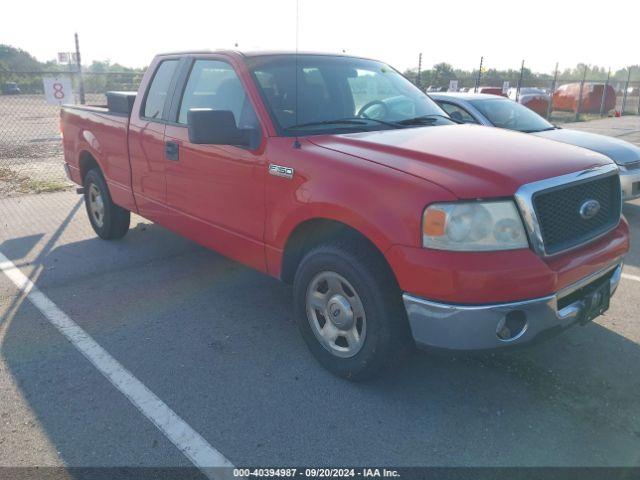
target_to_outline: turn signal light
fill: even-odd
[[[426,210],[423,220],[423,234],[432,237],[442,236],[445,232],[446,220],[447,214],[443,211],[435,208],[431,208]]]

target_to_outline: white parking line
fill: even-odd
[[[142,383],[127,370],[105,350],[85,331],[66,315],[60,308],[38,289],[30,279],[26,276],[5,256],[0,251],[0,269],[49,321],[81,353],[110,381],[112,385],[128,398],[134,406],[154,424],[185,456],[209,478],[230,478],[233,464],[213,447]],[[223,470],[215,470],[211,467],[228,467]]]
[[[622,278],[629,279],[627,280],[632,280],[640,282],[640,276],[623,273],[622,274]]]

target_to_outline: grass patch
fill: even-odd
[[[8,187],[6,190],[25,194],[32,194],[47,193],[61,191],[68,189],[69,185],[63,182],[54,180],[44,180],[34,179],[20,175],[15,171],[7,167],[0,167],[0,182],[6,183]]]
[[[22,193],[48,193],[66,190],[69,188],[69,185],[56,181],[40,180],[24,179],[20,181],[18,190]]]
[[[11,169],[7,167],[0,167],[0,181],[10,182],[16,179],[17,177],[17,173]]]
[[[575,113],[571,112],[562,112],[554,111],[551,116],[550,122],[555,123],[562,123],[583,122],[587,122],[593,120],[604,118],[607,118],[607,116],[602,117],[598,114],[583,113],[576,121]]]

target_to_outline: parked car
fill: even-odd
[[[378,61],[345,56],[281,53],[259,54],[220,51],[158,55],[144,74],[137,97],[111,102],[112,107],[63,106],[61,116],[66,170],[70,179],[80,185],[92,229],[104,240],[125,236],[133,211],[204,246],[293,285],[294,317],[310,350],[324,367],[352,381],[367,378],[403,357],[414,346],[472,350],[522,345],[591,319],[605,311],[621,277],[622,260],[629,247],[629,228],[621,213],[619,171],[609,159],[595,152],[508,131],[456,124],[434,102],[391,67]]]
[[[477,89],[476,93],[497,95],[506,97],[508,95],[503,91],[502,87],[483,86],[479,86]]]
[[[553,110],[562,111],[577,112],[579,103],[581,113],[599,113],[601,109],[603,93],[606,85],[588,82],[582,87],[582,100],[580,103],[580,83],[573,83],[562,85],[555,90],[553,97]],[[616,94],[613,86],[607,84],[606,88],[604,112],[608,112],[614,109],[616,104]]]
[[[16,82],[5,82],[2,87],[2,93],[5,95],[13,95],[20,94],[21,90],[18,86]]]
[[[552,124],[539,115],[511,100],[495,96],[452,93],[438,93],[429,95],[454,119],[466,123],[473,123],[519,131],[545,138],[582,147],[607,156],[617,164],[620,170],[620,176],[623,200],[631,200],[640,197],[640,147],[617,138],[597,134],[562,128]]]
[[[508,98],[518,102],[533,111],[542,116],[546,116],[550,105],[551,105],[551,95],[544,90],[544,89],[532,87],[521,87],[519,94],[517,88],[510,88],[508,92]]]

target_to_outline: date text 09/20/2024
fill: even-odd
[[[392,478],[401,476],[397,470],[385,468],[307,468],[303,469],[293,468],[256,468],[252,469],[246,468],[238,468],[233,470],[233,477],[285,477],[294,478],[298,477],[309,478],[353,478],[357,477],[370,478]]]

